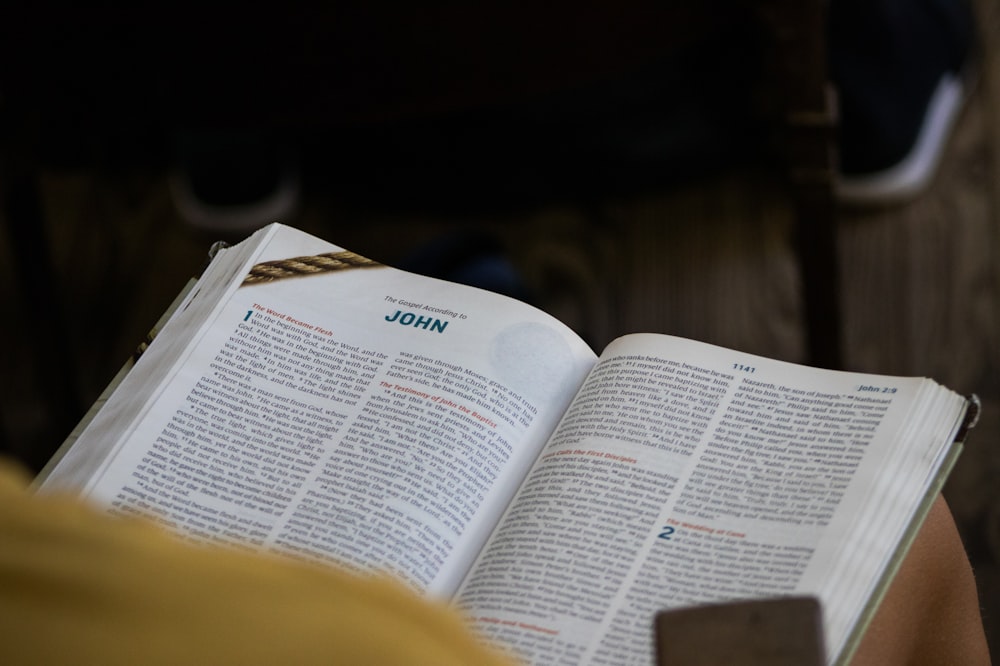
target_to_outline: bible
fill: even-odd
[[[293,228],[273,224],[217,254],[156,328],[151,344],[116,379],[38,478],[38,492],[70,490],[118,515],[142,514],[195,542],[272,552],[364,573],[386,572],[425,595],[452,600],[482,635],[530,663],[653,663],[653,618],[663,610],[727,601],[808,596],[820,601],[827,662],[846,662],[960,451],[978,404],[932,381],[816,369],[667,335],[640,333],[619,337],[597,354],[559,320],[515,299],[387,267]]]

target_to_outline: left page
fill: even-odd
[[[573,332],[541,311],[506,297],[377,265],[288,226],[273,225],[218,256],[152,344],[41,485],[40,491],[69,488],[117,513],[147,513],[194,540],[242,545],[333,563],[360,571],[388,571],[422,592],[448,597],[457,585],[597,357]]]

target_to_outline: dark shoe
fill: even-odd
[[[831,75],[838,90],[840,135],[839,145],[840,175],[837,185],[838,198],[842,203],[868,205],[899,203],[912,198],[924,190],[934,175],[967,93],[963,76],[972,40],[972,16],[969,7],[961,0],[833,0],[830,12]]]
[[[241,236],[272,222],[288,222],[297,211],[300,201],[300,182],[291,151],[280,142],[259,133],[231,131],[181,133],[175,138],[174,165],[169,177],[171,196],[180,215],[190,226],[218,233],[230,233]]]

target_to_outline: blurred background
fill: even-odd
[[[690,8],[655,2],[588,3],[433,3],[409,10],[379,2],[301,7],[244,3],[238,11],[174,5],[124,9],[38,3],[4,8],[0,23],[0,189],[3,199],[0,261],[3,313],[0,398],[2,451],[38,471],[176,295],[204,264],[213,241],[237,241],[269,221],[287,222],[384,263],[481,285],[528,300],[563,320],[597,349],[619,335],[637,330],[670,333],[786,360],[880,373],[928,376],[983,400],[984,415],[945,490],[978,575],[990,643],[1000,641],[1000,374],[1000,50],[1000,11],[995,0],[976,0],[974,80],[932,180],[909,200],[861,208],[839,204],[830,189],[837,144],[824,66],[829,34],[819,2],[711,0]]]

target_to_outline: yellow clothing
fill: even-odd
[[[35,495],[26,489],[26,480],[0,461],[0,663],[159,664],[209,663],[214,664],[487,664],[508,663],[477,640],[453,610],[417,597],[399,584],[385,579],[365,578],[273,557],[189,545],[146,521],[110,517],[67,497]]]

